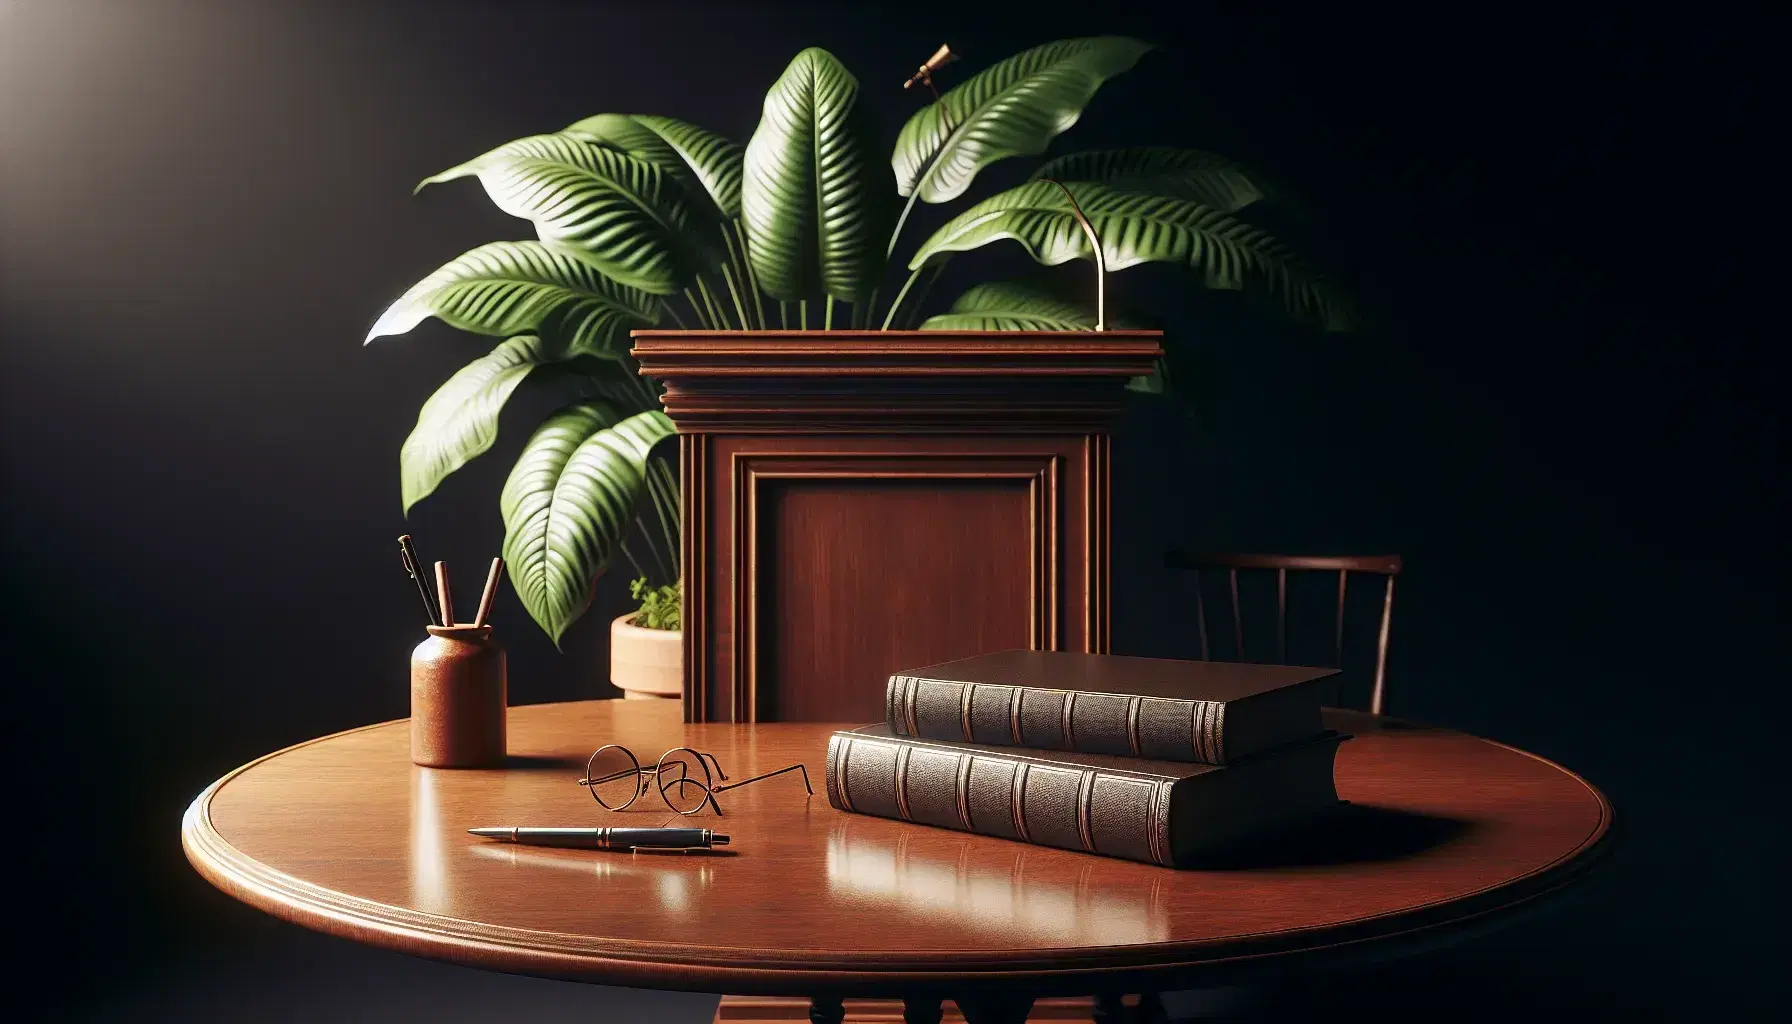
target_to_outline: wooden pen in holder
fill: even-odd
[[[418,645],[411,656],[411,729],[413,762],[421,766],[445,768],[502,768],[506,758],[507,677],[505,652],[493,639],[490,625],[457,624],[449,626],[427,626],[430,638]]]

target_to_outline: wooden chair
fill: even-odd
[[[1276,662],[1286,662],[1288,645],[1288,579],[1290,572],[1336,573],[1337,581],[1332,650],[1333,655],[1328,667],[1344,668],[1345,609],[1350,577],[1355,574],[1385,577],[1369,711],[1382,715],[1386,696],[1385,678],[1395,579],[1403,569],[1400,555],[1326,557],[1246,554],[1202,554],[1173,551],[1166,554],[1165,563],[1168,568],[1194,572],[1197,622],[1202,660],[1248,660],[1239,581],[1241,571],[1276,573]],[[1225,572],[1230,597],[1233,659],[1215,659],[1210,641],[1205,595],[1202,583],[1203,573]]]

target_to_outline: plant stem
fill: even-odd
[[[676,312],[669,301],[662,299],[661,304],[663,310],[677,325],[681,329],[687,330],[689,329],[683,320]]]
[[[697,274],[696,279],[699,292],[709,310],[716,329],[725,330],[730,329],[730,325],[720,305],[716,301],[708,286],[707,282],[703,275]]]
[[[701,328],[712,329],[714,325],[710,323],[698,301],[690,288],[686,287],[683,291],[683,295],[692,308],[694,316]]]
[[[626,536],[619,543],[620,548],[626,559],[634,569],[636,577],[644,577],[650,575],[642,567],[640,563],[628,546]]]
[[[768,326],[760,294],[760,289],[756,271],[752,266],[747,250],[747,243],[740,219],[734,218],[731,226],[738,240],[739,256],[754,303],[759,329],[764,330]]]
[[[655,463],[662,475],[662,488],[668,504],[669,524],[666,529],[666,538],[670,550],[676,553],[681,553],[682,522],[681,489],[678,479],[668,463]]]
[[[660,525],[662,538],[667,540],[669,550],[674,546],[671,541],[673,534],[668,518],[665,496],[660,488],[664,485],[653,471],[660,466],[657,461],[650,461],[647,467],[646,479],[652,504]],[[676,556],[676,552],[671,552],[668,561]],[[676,574],[671,577],[676,580]]]
[[[735,282],[734,274],[729,266],[723,265],[721,269],[724,277],[724,281],[728,289],[743,330],[750,329],[749,319]]]
[[[873,287],[862,309],[855,302],[854,317],[854,326],[858,329],[868,329],[874,315],[879,291],[879,287]]]
[[[832,331],[835,303],[835,299],[832,295],[828,295],[825,300],[824,323],[823,330]]]
[[[912,271],[893,301],[884,321],[881,329],[885,331],[890,330],[893,323],[906,295],[922,272],[926,269],[925,264],[922,268]]]
[[[921,184],[917,180],[915,189],[911,193],[897,221],[886,250],[886,262],[893,253],[896,244],[907,220],[918,199]]]
[[[932,288],[943,272],[944,260],[933,265],[932,272],[917,294],[911,308],[911,312],[908,318],[908,329],[917,329],[922,319],[921,314],[926,300]]]
[[[667,563],[673,570],[669,577],[675,581],[678,577],[677,570],[680,564],[679,525],[680,510],[678,495],[679,488],[669,467],[660,460],[649,461],[647,478],[651,497],[659,517],[661,536],[668,552]]]
[[[785,330],[789,330],[789,324],[787,303],[783,300],[779,300],[778,304],[781,329]]]
[[[808,331],[807,310],[807,299],[798,300],[799,314],[799,330]]]

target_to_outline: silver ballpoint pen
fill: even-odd
[[[472,828],[467,830],[471,835],[528,845],[609,850],[642,848],[679,850],[702,849],[729,845],[729,837],[706,828],[654,827],[581,828],[577,827],[533,827],[509,826]]]

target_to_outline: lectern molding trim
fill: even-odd
[[[757,722],[760,708],[759,679],[759,498],[761,481],[801,479],[874,480],[1020,480],[1028,483],[1028,542],[1031,555],[1028,622],[1030,647],[1058,650],[1062,643],[1062,596],[1058,584],[1064,511],[1061,499],[1062,457],[1053,453],[1030,456],[1007,453],[818,451],[796,449],[734,453],[731,457],[731,499],[733,503],[731,632],[733,643],[730,720],[737,722]],[[708,681],[688,689],[707,691]]]

